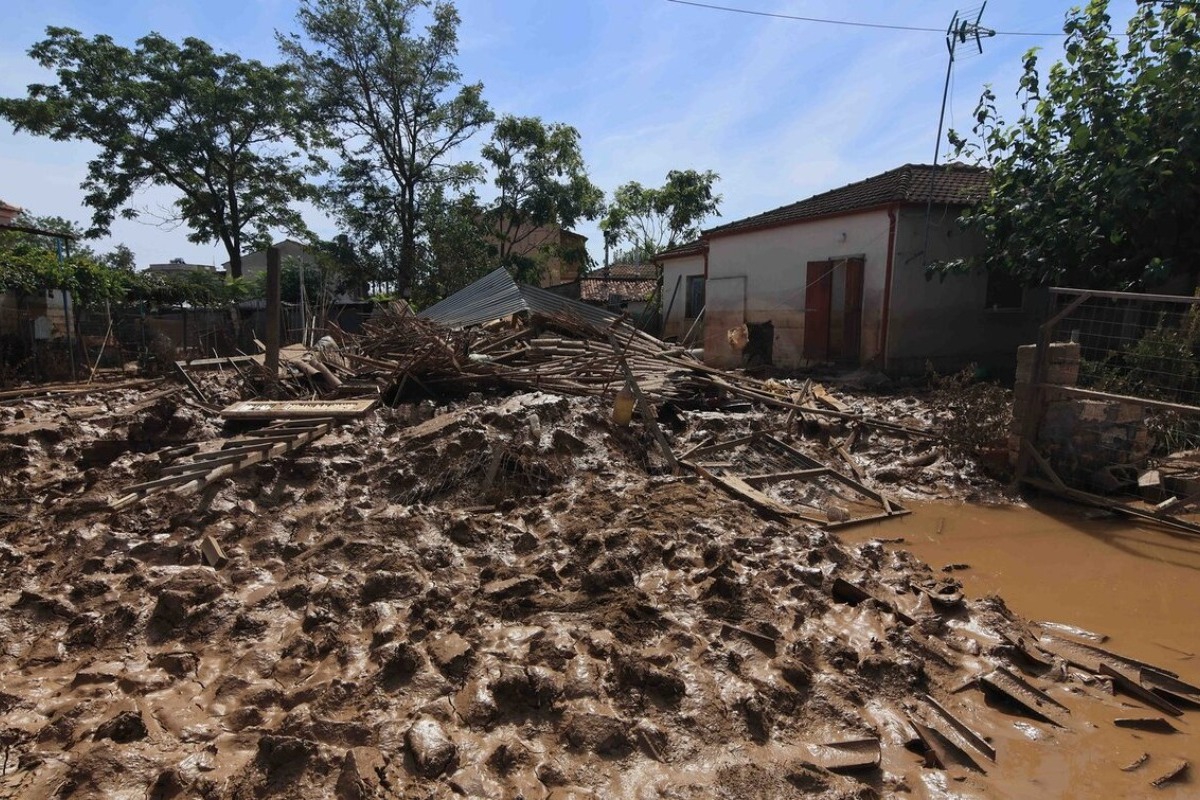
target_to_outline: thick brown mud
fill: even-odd
[[[1196,623],[1200,601],[1200,539],[1103,516],[1090,509],[1053,501],[1038,501],[1034,507],[1015,505],[991,506],[945,503],[914,504],[911,517],[844,531],[838,538],[851,545],[878,538],[889,540],[888,548],[908,550],[937,570],[947,570],[960,581],[969,597],[1002,596],[1008,608],[1021,617],[1070,625],[1107,636],[1101,647],[1169,669],[1191,684],[1200,681],[1200,626]],[[1003,735],[987,796],[1002,798],[1187,798],[1200,796],[1200,730],[1187,717],[1169,720],[1178,733],[1129,732],[1112,724],[1117,717],[1162,716],[1130,701],[1124,709],[1091,704],[1072,706],[1075,731],[1059,734],[1057,746],[1047,747],[1033,728],[1016,721]],[[1171,757],[1188,759],[1193,766],[1188,780],[1156,789],[1148,783],[1157,768],[1168,769]],[[1123,772],[1146,752],[1152,756],[1142,767]]]
[[[1164,666],[1196,684],[1186,613],[1199,597],[1169,591],[1195,575],[1178,551],[1192,543],[1097,522],[1109,541],[1074,532],[1079,547],[1038,551],[1040,539],[1019,522],[1034,513],[926,504],[913,515],[836,537],[803,523],[772,518],[692,474],[670,475],[651,460],[657,445],[644,428],[614,428],[605,402],[532,393],[501,399],[476,396],[454,406],[391,408],[338,428],[290,457],[259,464],[194,496],[163,493],[117,513],[107,505],[127,485],[159,477],[167,447],[217,444],[229,431],[175,391],[28,403],[0,414],[0,797],[568,798],[1189,797],[1197,786],[1150,787],[1192,743],[1195,709],[1169,720],[1173,735],[1117,728],[1114,719],[1162,716],[1117,694],[1099,666],[1081,669],[1028,643],[1045,633],[1028,619],[1049,619],[1107,632],[1111,649]],[[897,433],[861,434],[852,455],[872,485],[904,500],[999,495],[997,486],[956,456]],[[687,412],[672,429],[679,446],[786,427],[771,415]],[[981,677],[1036,685],[1062,726],[993,704]],[[1164,593],[1142,616],[1173,610],[1172,627],[1150,628],[1125,606],[1128,625],[1107,624],[1101,610],[1153,583]],[[1091,549],[1152,546],[1154,555],[1107,565],[1087,559]],[[844,502],[836,486],[783,498],[819,510]],[[790,439],[797,448],[828,458],[820,433],[804,425]],[[212,566],[199,545],[206,536],[220,543],[229,560]],[[935,565],[932,570],[899,547],[870,540],[900,537]],[[952,545],[989,530],[967,553],[952,553]],[[1021,646],[1040,652],[1041,663],[1023,663]],[[1058,571],[1087,586],[1069,592]],[[972,569],[940,571],[948,562],[973,563]],[[958,749],[934,752],[939,736]]]

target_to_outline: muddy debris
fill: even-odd
[[[611,422],[611,399],[594,392],[500,391],[475,368],[453,400],[412,402],[394,385],[395,404],[339,424],[293,453],[240,470],[187,497],[166,490],[115,512],[107,504],[127,485],[156,480],[190,446],[206,452],[234,435],[214,413],[177,391],[150,399],[138,388],[29,401],[21,419],[5,405],[0,527],[0,695],[1,797],[667,797],[860,798],[910,793],[948,779],[967,796],[988,797],[992,755],[1026,725],[1049,748],[1068,740],[1079,705],[1096,703],[1143,734],[1154,712],[1120,706],[1138,697],[1105,695],[1095,677],[1110,668],[1139,685],[1189,698],[1192,687],[1160,671],[1133,671],[1114,654],[1067,646],[1011,613],[998,600],[971,598],[953,578],[876,542],[854,547],[801,518],[777,518],[689,470],[670,471],[645,420],[622,429]],[[734,413],[716,403],[685,403],[682,379],[630,356],[641,374],[656,378],[656,401],[678,400],[662,424],[677,452],[741,438],[786,445],[727,450],[730,465],[753,477],[754,459],[799,450],[828,469],[861,469],[863,485],[899,497],[1004,496],[996,484],[952,450],[904,432],[935,419],[934,411],[906,398],[863,396],[782,382],[745,384],[755,391],[837,407],[851,419],[815,424],[819,415],[759,405]],[[862,502],[847,483],[823,480],[769,488],[771,503],[860,514]],[[506,338],[587,361],[574,344],[498,327],[484,345]],[[232,374],[197,377],[211,398],[237,387]],[[453,354],[432,357],[443,378],[460,375]],[[984,688],[1031,707],[1041,717],[989,700]],[[67,407],[104,406],[106,414],[68,415]],[[1154,749],[1149,765],[1168,767],[1167,755]],[[593,358],[611,367],[611,347]]]

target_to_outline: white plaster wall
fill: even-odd
[[[976,236],[963,231],[957,221],[957,211],[934,208],[929,223],[929,260],[924,257],[926,218],[925,208],[907,207],[899,212],[888,337],[887,371],[891,373],[916,374],[923,372],[927,361],[940,371],[955,370],[973,362],[998,374],[1007,374],[1015,365],[1017,346],[1035,340],[1038,304],[1044,301],[1044,293],[1026,291],[1022,310],[990,310],[985,307],[987,276],[983,271],[926,280],[925,261],[938,261],[979,253],[983,242]]]
[[[886,209],[804,222],[786,226],[709,239],[709,301],[706,313],[705,360],[710,364],[727,367],[739,365],[741,356],[728,345],[727,330],[746,322],[774,324],[773,364],[788,370],[802,366],[805,290],[808,262],[853,257],[864,258],[864,286],[861,361],[870,362],[879,355],[880,320],[887,255],[889,220]],[[745,311],[728,292],[712,293],[712,281],[745,276]]]
[[[676,337],[681,340],[695,320],[686,317],[686,300],[688,276],[704,275],[704,257],[702,253],[691,256],[667,259],[662,262],[663,276],[663,287],[662,308],[664,316],[662,338]],[[672,307],[671,303],[678,282],[678,291]],[[667,306],[671,306],[669,315]]]
[[[287,265],[290,257],[307,264],[315,263],[315,259],[304,245],[287,240],[279,244],[281,267]],[[242,262],[243,277],[248,278],[266,270],[266,249],[243,255]],[[228,262],[226,262],[226,269],[228,269]]]

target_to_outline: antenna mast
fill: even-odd
[[[979,54],[982,54],[982,38],[989,38],[996,35],[996,31],[988,28],[982,27],[980,23],[986,4],[986,0],[974,15],[974,20],[963,17],[961,11],[955,11],[947,30],[945,39],[948,52],[948,59],[933,160],[933,171],[931,176],[926,213],[924,246],[922,252],[925,264],[929,263],[928,249],[931,213],[938,172],[938,162],[949,88],[953,67],[959,45],[964,45],[969,41],[973,42]]]

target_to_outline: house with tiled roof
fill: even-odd
[[[663,267],[664,299],[674,283],[695,288],[683,291],[685,299],[702,291],[696,276],[702,274],[703,339],[706,363],[728,367],[759,363],[791,370],[821,364],[870,365],[898,374],[923,372],[927,362],[942,370],[973,363],[1002,370],[1015,362],[1015,348],[1032,336],[1034,298],[982,272],[928,278],[927,265],[977,254],[983,242],[957,223],[962,210],[987,195],[990,174],[984,168],[955,164],[937,166],[910,164],[788,205],[708,229],[699,241],[657,255]],[[700,312],[684,303],[683,318],[666,313],[666,327],[693,323],[687,314]]]

